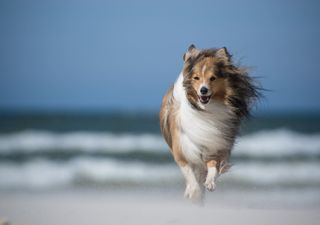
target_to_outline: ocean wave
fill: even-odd
[[[320,186],[320,164],[317,162],[312,162],[304,163],[306,162],[283,163],[260,163],[252,162],[250,163],[240,163],[233,166],[231,170],[227,175],[230,179],[243,182],[252,183],[259,185],[281,185],[283,184],[306,185],[306,186],[314,184]]]
[[[42,151],[54,151],[58,149],[68,151],[76,150],[89,151],[102,151],[129,152],[133,150],[147,151],[162,150],[166,149],[165,143],[159,135],[145,134],[118,134],[99,132],[83,132],[55,133],[47,131],[40,131],[28,130],[25,131],[9,134],[0,135],[0,152],[25,151],[33,152]]]
[[[157,165],[152,166],[139,163],[124,163],[116,160],[100,159],[77,158],[66,163],[62,163],[45,160],[34,160],[19,164],[6,162],[0,164],[0,189],[52,189],[62,187],[67,187],[73,185],[81,186],[82,185],[105,184],[118,184],[128,185],[137,184],[160,183],[171,182],[179,177],[179,170],[172,165],[161,166]]]
[[[91,159],[81,157],[62,163],[42,159],[29,161],[21,164],[12,163],[8,162],[0,164],[0,190],[25,189],[37,190],[40,189],[47,189],[64,188],[76,186],[110,186],[132,187],[133,185],[146,186],[153,186],[160,187],[164,185],[172,187],[183,184],[183,177],[178,167],[172,164],[160,165],[153,165],[134,162],[129,163],[117,160],[103,159]],[[277,187],[314,187],[319,188],[320,184],[320,164],[315,163],[274,163],[270,164],[262,163],[252,163],[238,164],[232,167],[231,171],[219,179],[225,188],[238,188],[243,186],[256,188]]]
[[[26,154],[30,153],[63,152],[68,153],[72,152],[99,153],[109,153],[120,154],[136,152],[161,153],[168,153],[168,148],[163,139],[160,135],[150,134],[116,134],[105,132],[79,132],[57,133],[46,131],[40,131],[29,130],[10,134],[4,134],[0,135],[0,156],[4,154],[11,154],[22,153]],[[249,135],[243,136],[238,138],[234,148],[233,155],[240,157],[277,157],[304,156],[312,157],[315,156],[320,157],[320,134],[303,134],[283,129],[260,131]]]
[[[279,157],[284,156],[300,155],[319,156],[320,154],[320,134],[303,134],[284,129],[279,129],[275,130],[261,131],[246,136],[240,137],[237,142],[234,149],[234,153],[237,155],[257,156],[275,156]]]

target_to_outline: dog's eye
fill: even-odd
[[[216,79],[213,75],[210,79],[210,81],[214,81]]]
[[[201,79],[197,76],[193,77],[194,80],[198,80]]]

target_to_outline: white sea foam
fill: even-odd
[[[90,152],[94,151],[124,153],[135,151],[162,152],[167,152],[168,148],[160,135],[152,134],[118,134],[99,132],[82,132],[56,133],[45,131],[36,131],[30,130],[9,134],[4,134],[0,135],[0,153],[5,153],[9,154],[16,151],[23,152],[43,152],[60,150],[65,151],[71,151],[75,150],[80,151]],[[261,131],[238,138],[233,153],[236,156],[275,157],[302,155],[313,156],[315,155],[320,156],[320,134],[303,134],[294,132],[289,130],[280,129],[276,130]]]
[[[159,135],[145,134],[118,134],[98,132],[73,132],[60,134],[46,131],[37,131],[30,130],[11,134],[0,135],[0,152],[7,152],[16,150],[21,151],[27,151],[31,152],[40,151],[42,152],[52,150],[63,150],[70,151],[74,150],[91,151],[106,151],[129,152],[133,150],[148,151],[166,149],[165,143]]]
[[[0,164],[0,189],[9,189],[13,188],[20,189],[42,189],[72,186],[77,182],[81,182],[87,184],[93,184],[98,183],[106,185],[116,183],[120,184],[123,183],[127,185],[143,183],[143,184],[175,181],[180,178],[178,168],[173,165],[167,165],[163,166],[157,165],[151,165],[133,162],[131,163],[105,159],[92,159],[81,157],[64,163],[45,160],[34,160],[21,164],[8,162]]]
[[[277,129],[279,130],[260,131],[256,133],[239,138],[235,146],[234,154],[238,155],[259,156],[275,156],[279,157],[283,156],[302,155],[320,155],[320,134],[303,134],[297,133],[289,130],[281,129]]]
[[[288,162],[284,163],[282,162],[274,163],[276,162],[268,163],[247,162],[245,163],[239,163],[233,166],[230,172],[226,176],[228,179],[260,185],[279,185],[286,184],[299,185],[303,185],[307,186],[311,184],[320,186],[320,164],[317,162]]]
[[[61,162],[57,162],[43,159],[33,160],[22,163],[5,162],[0,164],[0,190],[21,189],[47,189],[62,188],[75,185],[89,185],[98,184],[107,186],[113,184],[122,185],[129,187],[132,185],[153,185],[158,186],[162,183],[170,186],[183,183],[183,177],[178,167],[172,164],[159,165],[136,162],[125,162],[117,160],[80,157],[69,161]],[[285,185],[292,187],[320,187],[320,166],[318,162],[313,162],[285,163],[279,162],[269,164],[265,163],[251,162],[253,163],[239,163],[234,166],[229,173],[221,177],[228,183],[232,182],[233,189],[235,184],[245,184],[253,187],[258,186],[262,187],[266,186],[270,187],[274,186]]]

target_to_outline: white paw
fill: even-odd
[[[208,179],[210,180],[206,180],[206,183],[205,181],[204,185],[207,189],[209,191],[214,191],[216,187],[214,179]]]
[[[208,169],[208,173],[204,185],[207,189],[208,191],[212,191],[214,190],[216,186],[215,183],[217,176],[217,172],[216,168],[213,167]]]

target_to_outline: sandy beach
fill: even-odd
[[[74,224],[78,225],[93,224],[97,225],[104,224],[128,224],[132,225],[151,224],[197,224],[201,223],[208,224],[300,224],[308,225],[317,224],[320,220],[320,209],[317,207],[305,207],[302,205],[299,207],[260,206],[241,202],[236,203],[226,199],[221,196],[214,199],[209,197],[204,207],[193,205],[178,195],[174,194],[162,194],[149,192],[145,194],[141,192],[114,192],[110,193],[92,192],[79,192],[75,192],[33,193],[8,193],[0,195],[0,218],[3,220],[8,220],[11,225],[45,225]]]

